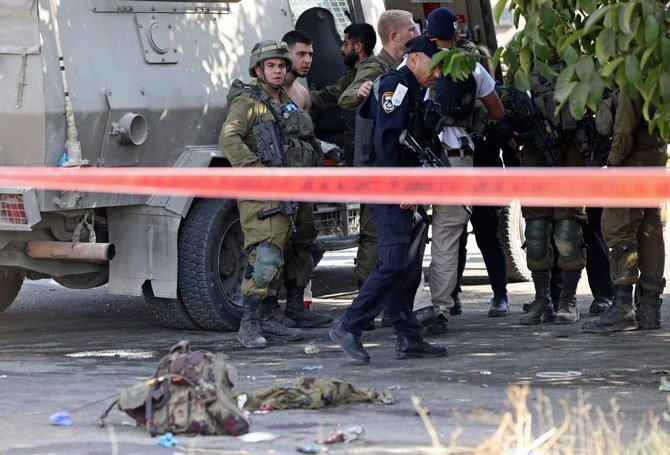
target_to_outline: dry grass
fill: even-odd
[[[607,411],[589,404],[588,396],[583,392],[578,392],[576,403],[572,406],[565,400],[561,400],[557,406],[545,395],[540,392],[535,393],[535,413],[528,407],[531,393],[529,385],[511,386],[507,393],[511,409],[499,417],[499,424],[493,435],[475,447],[458,446],[457,440],[462,431],[458,430],[452,434],[449,446],[443,446],[437,438],[437,433],[425,412],[423,412],[418,398],[413,398],[414,406],[421,417],[431,438],[431,447],[427,453],[442,454],[471,453],[484,455],[491,454],[566,454],[613,455],[634,453],[639,454],[655,454],[670,453],[670,435],[667,431],[670,421],[670,398],[667,398],[668,410],[659,416],[650,414],[641,422],[636,436],[633,441],[626,443],[622,434],[623,426],[619,407],[614,399],[610,401],[610,406]],[[486,415],[485,420],[490,422],[491,416]]]

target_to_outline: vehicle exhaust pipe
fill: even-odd
[[[26,253],[30,258],[51,259],[61,259],[81,261],[109,261],[113,259],[115,255],[115,246],[110,243],[80,243],[49,241],[30,241],[26,247]]]

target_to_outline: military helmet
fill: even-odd
[[[257,66],[266,60],[274,58],[280,58],[285,60],[287,65],[287,71],[290,71],[292,64],[292,60],[288,46],[285,42],[271,41],[262,41],[254,46],[251,52],[249,67],[249,73],[251,77],[256,77],[255,68]]]

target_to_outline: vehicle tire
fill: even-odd
[[[89,289],[101,286],[107,283],[109,279],[109,273],[108,269],[103,271],[86,273],[74,275],[69,275],[57,277],[52,277],[54,281],[67,288],[74,289]]]
[[[324,251],[320,251],[312,250],[311,253],[313,259],[314,269],[317,266],[324,256],[325,252]]]
[[[509,207],[503,207],[500,223],[500,232],[505,252],[507,268],[508,282],[531,281],[531,274],[526,262],[526,253],[523,247],[525,240],[525,223],[521,213],[521,208],[519,203],[515,201]]]
[[[209,199],[196,199],[191,207],[180,229],[178,241],[178,287],[180,297],[190,315],[202,328],[210,330],[238,330],[241,314],[243,297],[241,293],[241,284],[247,264],[247,259],[243,250],[244,242],[237,206],[235,200]]]
[[[151,313],[156,320],[166,328],[180,330],[200,330],[201,328],[190,315],[183,304],[179,299],[172,299],[155,297],[150,282],[146,281],[142,287],[142,291],[144,296],[146,309]]]
[[[22,286],[24,280],[24,276],[21,273],[10,271],[6,273],[0,269],[0,288],[2,291],[0,294],[0,312],[2,312],[9,308],[17,296]]]

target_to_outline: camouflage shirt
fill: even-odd
[[[376,56],[372,56],[362,61],[356,72],[354,80],[342,94],[339,99],[338,103],[341,108],[351,110],[356,109],[361,102],[356,93],[364,82],[373,81],[378,77],[388,72],[390,69],[397,68],[401,61],[395,61],[391,55],[386,50],[382,49],[380,53]]]
[[[269,94],[261,89],[260,92],[261,100],[257,99],[252,93],[245,91],[232,100],[227,109],[227,117],[222,127],[219,138],[219,145],[224,155],[230,162],[233,167],[264,167],[260,159],[254,151],[255,141],[252,131],[253,125],[270,120],[274,120],[274,116],[266,103],[268,102],[272,105],[277,104]],[[282,88],[279,95],[282,104],[288,103],[288,96]],[[254,80],[250,85],[257,86],[258,82]]]
[[[613,137],[612,144],[608,160],[613,165],[620,165],[627,156],[635,149],[656,149],[666,147],[666,142],[661,139],[657,132],[649,134],[648,123],[643,119],[642,112],[642,106],[643,102],[640,97],[634,100],[631,99],[622,92],[619,96],[615,118]]]
[[[356,75],[356,71],[351,69],[338,79],[335,84],[331,84],[322,90],[313,90],[309,91],[312,109],[315,111],[320,111],[339,107],[338,106],[338,101],[343,92],[352,84]]]

